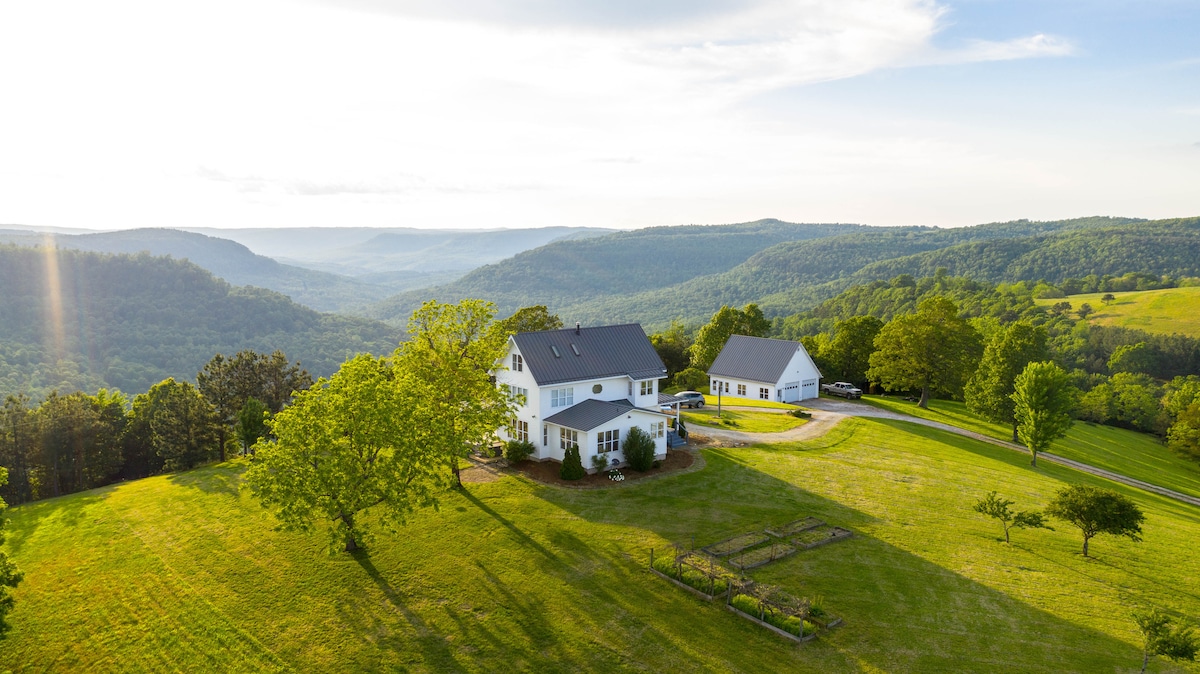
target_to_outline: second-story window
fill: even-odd
[[[568,388],[554,389],[551,390],[551,407],[558,407],[569,406],[573,404],[573,387],[566,387]]]
[[[518,372],[523,371],[523,359],[521,355],[517,354],[512,354],[512,365],[511,369]]]
[[[655,381],[653,380],[640,381],[640,395],[645,396],[654,394]]]

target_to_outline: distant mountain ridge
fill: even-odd
[[[114,387],[136,394],[168,376],[189,380],[216,352],[228,354],[247,348],[266,353],[278,348],[316,375],[331,375],[345,359],[359,352],[390,353],[400,341],[400,330],[374,321],[318,313],[274,292],[252,287],[234,287],[191,262],[146,254],[129,255],[0,245],[0,358],[0,394],[27,392],[39,396],[54,388],[66,391]]]
[[[867,229],[856,224],[799,224],[769,219],[729,225],[696,225],[648,228],[577,240],[559,241],[522,253],[498,263],[481,267],[450,284],[402,293],[370,307],[365,315],[394,322],[402,321],[425,300],[454,301],[468,297],[484,298],[495,303],[502,315],[531,304],[546,304],[563,311],[594,298],[605,298],[620,303],[622,298],[640,292],[653,293],[699,277],[729,270],[764,249],[783,242],[834,236]],[[598,322],[605,317],[589,316]]]

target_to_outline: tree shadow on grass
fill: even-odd
[[[465,671],[456,661],[452,650],[446,640],[429,627],[418,612],[411,610],[406,604],[403,597],[378,570],[373,563],[368,549],[360,549],[350,554],[382,593],[391,608],[402,616],[415,633],[415,641],[419,644],[425,662],[440,671]],[[368,611],[352,614],[343,606],[342,614],[347,623],[355,626],[355,632],[365,640],[377,642],[381,640],[379,635],[389,632],[386,621]],[[392,639],[398,642],[399,650],[408,647],[405,639],[395,635]]]
[[[247,467],[245,464],[227,462],[206,467],[168,474],[168,480],[173,484],[198,490],[212,494],[221,494],[237,498],[242,482],[242,475]]]
[[[795,554],[747,573],[755,579],[775,584],[803,596],[823,595],[826,608],[847,620],[844,626],[823,635],[804,653],[813,668],[835,671],[875,668],[886,671],[1103,671],[1120,662],[1137,663],[1140,653],[1136,647],[1099,631],[1060,617],[881,539],[863,534],[863,528],[899,526],[806,490],[756,468],[787,450],[763,448],[706,450],[706,470],[608,493],[539,489],[536,496],[594,524],[634,527],[653,533],[653,538],[684,542],[694,533],[698,546],[809,515],[855,530],[854,538]],[[778,657],[788,648],[764,631],[729,630],[708,648],[743,653],[772,652]],[[645,564],[648,551],[635,551],[634,559],[619,563],[629,576],[637,566]],[[695,634],[672,632],[663,639],[676,645],[694,640]],[[715,624],[726,622],[719,612],[700,608]],[[908,549],[923,550],[922,541],[914,538]],[[750,660],[741,660],[738,667],[748,667]]]
[[[27,542],[34,536],[38,528],[49,520],[54,520],[55,525],[63,528],[70,529],[87,522],[88,516],[84,514],[93,506],[105,500],[114,487],[110,486],[75,494],[32,502],[8,509],[3,516],[10,520],[4,530],[5,544],[14,555],[18,555]]]

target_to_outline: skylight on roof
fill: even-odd
[[[555,358],[561,358],[561,355],[556,345],[550,345],[550,347]]]
[[[572,342],[570,346],[575,356],[580,356],[581,354],[576,344],[573,343]]]

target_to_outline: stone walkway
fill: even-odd
[[[934,428],[1016,451],[1028,455],[1028,449],[1016,444],[1000,440],[972,431],[942,423],[881,409],[862,403],[841,400],[818,399],[804,401],[804,406],[812,411],[813,419],[802,426],[779,433],[752,433],[695,425],[698,434],[725,442],[743,445],[785,441],[807,440],[822,435],[844,418],[851,417],[862,417],[898,420]],[[1038,454],[1038,459],[1065,466],[1196,506],[1200,506],[1200,498],[1181,493],[1120,474],[1045,452]],[[757,411],[774,411],[757,408],[738,408],[727,406],[731,409],[753,409]]]

